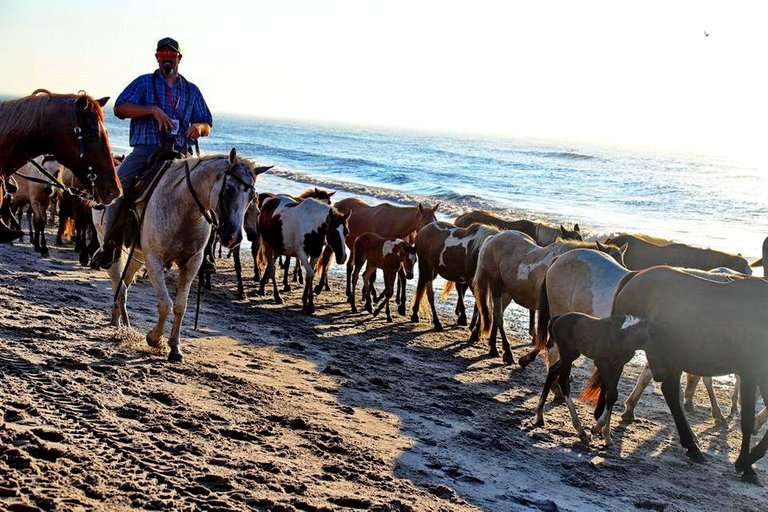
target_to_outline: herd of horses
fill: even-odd
[[[535,347],[518,360],[524,367],[544,351],[548,367],[535,424],[544,425],[544,404],[551,388],[563,395],[580,438],[588,440],[570,396],[570,374],[573,361],[582,354],[594,361],[595,370],[582,396],[594,400],[595,433],[611,444],[611,415],[623,366],[641,349],[649,362],[625,408],[624,420],[634,418],[633,407],[650,378],[659,381],[688,457],[697,462],[706,460],[686,419],[680,391],[681,374],[688,373],[692,384],[702,375],[711,392],[711,376],[735,373],[739,378],[742,442],[735,468],[746,482],[759,482],[753,466],[768,450],[768,433],[751,449],[750,440],[768,413],[755,414],[757,390],[768,398],[768,330],[762,316],[768,305],[768,282],[751,276],[750,264],[741,256],[639,235],[623,235],[602,241],[584,241],[578,224],[571,230],[528,220],[508,220],[480,211],[467,212],[452,224],[436,219],[437,206],[370,205],[354,197],[332,203],[332,193],[312,188],[299,197],[256,193],[255,179],[268,169],[238,156],[234,148],[228,155],[192,157],[172,162],[158,180],[153,193],[137,200],[140,231],[137,243],[109,270],[115,295],[111,323],[129,325],[126,293],[143,265],[158,296],[158,320],[145,338],[150,345],[159,345],[170,312],[174,319],[168,340],[171,362],[181,362],[180,333],[191,284],[202,262],[204,248],[212,235],[235,253],[239,294],[244,294],[238,250],[244,233],[251,242],[260,294],[271,278],[275,303],[282,303],[276,280],[278,257],[285,257],[283,290],[289,290],[288,275],[291,258],[296,258],[303,272],[302,310],[310,315],[316,311],[315,298],[329,288],[327,273],[332,253],[338,265],[346,262],[346,298],[355,313],[358,277],[364,266],[362,292],[366,310],[377,315],[384,307],[388,322],[393,322],[388,302],[394,293],[399,315],[406,315],[405,281],[419,274],[409,320],[416,322],[428,301],[434,331],[443,330],[435,304],[433,281],[439,276],[448,282],[443,295],[457,291],[456,323],[468,327],[469,341],[487,338],[490,357],[498,357],[496,337],[501,336],[504,364],[514,363],[504,325],[504,310],[512,302],[530,310],[529,329]],[[34,176],[34,170],[54,161],[70,169],[82,188],[76,195],[90,204],[108,206],[121,194],[101,109],[107,98],[98,101],[86,95],[59,95],[40,90],[23,99],[0,102],[0,203],[5,202],[20,180],[46,182],[46,172]],[[179,268],[175,300],[171,301],[163,271],[174,263]],[[20,232],[0,222],[0,243],[18,238]],[[476,306],[470,322],[463,301],[468,289],[474,296]],[[378,296],[374,288],[377,268],[384,272],[384,291]],[[105,208],[92,210],[92,221],[98,232]],[[36,234],[33,241],[40,253],[48,248]],[[713,400],[713,417],[725,419]],[[18,171],[39,155],[37,166]],[[44,213],[34,212],[36,231]],[[768,267],[768,237],[762,261]],[[72,186],[57,184],[72,195]]]

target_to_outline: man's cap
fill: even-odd
[[[165,37],[158,41],[156,51],[160,51],[163,48],[170,48],[176,52],[181,53],[180,48],[178,42],[174,39],[169,37]]]

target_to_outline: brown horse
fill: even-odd
[[[54,94],[39,88],[28,97],[0,102],[0,176],[9,177],[30,159],[43,154],[52,154],[59,162],[73,171],[99,203],[107,205],[121,195],[122,191],[111,156],[108,136],[104,123],[104,116],[102,108],[109,98],[96,100],[84,94]],[[9,229],[0,224],[0,232]]]
[[[618,245],[629,244],[625,257],[625,265],[631,270],[642,270],[657,265],[663,265],[708,270],[720,267],[726,267],[750,276],[752,272],[747,261],[743,256],[710,249],[701,248],[679,243],[668,243],[662,246],[649,240],[648,236],[624,234],[606,240],[606,243],[612,243]]]
[[[459,216],[454,222],[455,226],[465,228],[477,223],[494,227],[501,231],[512,230],[520,231],[528,235],[536,241],[538,245],[543,246],[548,245],[560,238],[564,240],[583,240],[581,234],[579,225],[575,224],[573,230],[567,230],[562,224],[559,228],[537,221],[532,221],[524,219],[520,220],[510,220],[504,219],[486,211],[480,210],[473,210]]]
[[[435,213],[439,205],[429,208],[419,204],[415,206],[397,206],[387,203],[383,203],[372,206],[357,198],[347,198],[335,203],[334,208],[343,213],[351,215],[348,225],[349,233],[346,239],[347,247],[353,252],[355,239],[363,233],[368,232],[375,233],[385,238],[398,238],[407,240],[409,236],[431,222],[437,221]],[[318,264],[320,279],[315,289],[316,295],[327,286],[327,271],[331,253],[331,249],[326,247]],[[353,265],[353,259],[351,256],[347,262],[346,273],[346,295],[349,299],[351,289],[351,277]]]
[[[633,315],[651,323],[649,341],[640,347],[645,350],[655,380],[661,381],[662,391],[675,421],[682,445],[691,459],[701,463],[706,459],[698,446],[680,402],[680,376],[683,371],[706,376],[723,375],[736,372],[741,378],[741,420],[742,442],[735,468],[746,482],[758,483],[758,478],[752,465],[763,457],[768,447],[768,432],[751,451],[750,441],[755,421],[755,402],[758,385],[764,396],[768,396],[768,330],[764,317],[768,304],[768,283],[760,279],[743,279],[725,283],[720,283],[702,279],[669,267],[653,267],[630,279],[617,294],[614,305],[614,314]]]
[[[353,255],[354,259],[354,267],[352,275],[352,292],[349,298],[353,314],[357,312],[354,296],[360,271],[364,263],[366,267],[363,278],[363,294],[365,302],[364,309],[375,316],[385,307],[388,324],[393,321],[390,310],[389,302],[394,290],[395,279],[399,271],[403,270],[407,279],[413,279],[413,271],[417,258],[416,249],[410,244],[400,239],[386,239],[374,233],[364,233],[355,240]],[[383,270],[385,287],[383,294],[383,299],[375,311],[372,309],[371,296],[371,278],[378,268]]]
[[[41,171],[37,168],[39,164],[49,175],[57,176],[60,166],[57,160],[50,155],[42,155],[33,159],[33,161],[22,166],[15,175],[19,186],[17,192],[12,195],[12,209],[21,211],[25,206],[29,204],[28,216],[30,227],[30,237],[35,251],[40,253],[41,257],[48,257],[49,253],[45,236],[45,228],[47,221],[47,212],[54,192],[51,180]]]
[[[553,317],[548,323],[549,336],[559,351],[560,359],[550,366],[537,408],[535,426],[544,426],[543,410],[549,391],[556,380],[558,383],[568,406],[572,422],[583,442],[588,441],[589,437],[582,427],[570,396],[570,375],[573,362],[582,354],[594,361],[603,384],[600,390],[595,416],[597,423],[592,433],[601,433],[607,447],[613,443],[610,431],[610,419],[613,406],[617,398],[617,385],[625,364],[633,357],[637,348],[648,340],[649,324],[637,318],[626,315],[612,316],[600,319],[582,313],[572,312]],[[585,393],[585,398],[591,398],[590,393]]]
[[[480,249],[483,243],[490,237],[499,233],[497,228],[480,224],[474,224],[467,228],[457,227],[448,223],[437,221],[427,225],[418,232],[415,243],[418,256],[419,277],[412,308],[411,322],[419,322],[419,313],[425,294],[431,308],[434,330],[440,332],[443,328],[435,309],[433,281],[438,275],[449,281],[443,295],[447,295],[454,282],[458,295],[456,308],[457,324],[467,326],[467,318],[463,297],[474,276]]]
[[[480,250],[477,266],[472,285],[481,320],[472,332],[470,341],[477,341],[481,333],[489,336],[489,355],[497,357],[496,340],[496,333],[500,332],[504,350],[503,359],[506,364],[512,364],[513,360],[503,325],[503,312],[512,300],[530,310],[538,310],[541,286],[548,268],[556,257],[571,250],[582,248],[596,249],[610,254],[616,259],[621,257],[621,250],[613,245],[603,245],[598,242],[567,241],[559,240],[545,247],[538,246],[530,236],[518,231],[505,231],[487,240]]]

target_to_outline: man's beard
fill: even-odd
[[[174,62],[166,61],[162,63],[162,70],[165,76],[169,76],[171,74],[176,70],[176,66]]]

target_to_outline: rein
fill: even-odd
[[[214,211],[213,213],[206,210],[191,183],[191,172],[200,164],[200,160],[190,169],[188,161],[184,160],[185,168],[186,182],[189,190],[200,212],[208,224],[211,226],[218,235],[220,227]],[[222,196],[226,186],[226,181],[229,176],[231,178],[248,189],[256,191],[254,185],[247,183],[242,179],[233,173],[233,165],[229,164],[227,169],[224,173],[223,181],[219,195],[219,205],[222,200]]]
[[[39,170],[39,171],[51,181],[44,180],[19,173],[18,170],[12,173],[18,176],[29,181],[53,186],[70,195],[86,200],[92,200],[92,195],[86,191],[78,189],[73,187],[69,187],[60,182],[56,177],[51,174],[41,165],[33,159],[27,157],[27,161]]]

